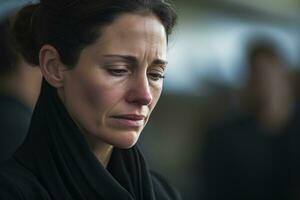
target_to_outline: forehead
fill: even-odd
[[[157,17],[153,15],[127,14],[123,14],[118,17],[113,23],[107,26],[101,30],[100,36],[94,45],[103,51],[109,52],[113,51],[112,53],[116,51],[136,51],[150,49],[157,51],[158,54],[161,54],[166,51],[166,47],[167,45],[165,28]]]

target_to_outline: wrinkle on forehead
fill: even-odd
[[[166,55],[167,45],[165,29],[157,17],[150,15],[127,14],[123,14],[118,18],[110,25],[104,28],[100,38],[96,43],[96,44],[101,52],[105,52],[107,54],[129,54],[133,56],[145,59],[145,57],[150,57],[162,59],[166,60]]]

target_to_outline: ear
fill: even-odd
[[[60,56],[58,52],[53,46],[49,45],[45,45],[40,49],[39,56],[39,60],[41,71],[44,77],[51,86],[58,88],[63,87],[64,77],[64,72],[67,68],[66,67],[61,61]]]

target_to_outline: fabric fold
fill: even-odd
[[[51,196],[52,199],[76,199],[80,200],[107,199],[130,200],[136,199],[147,200],[152,200],[156,199],[155,194],[161,191],[154,191],[151,175],[144,159],[141,153],[136,146],[130,149],[125,150],[114,148],[110,161],[106,170],[93,154],[83,136],[63,105],[58,96],[56,89],[51,86],[44,80],[42,86],[42,90],[32,118],[30,129],[27,137],[24,143],[14,156],[15,159],[36,176]],[[160,190],[164,190],[162,186]]]

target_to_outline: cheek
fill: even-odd
[[[83,89],[85,98],[86,98],[92,108],[99,108],[97,107],[105,102],[105,97],[107,96],[105,93],[106,90],[104,86],[96,82],[94,84],[93,82],[85,85]]]
[[[102,80],[90,80],[91,81],[87,81],[83,89],[83,94],[85,97],[89,105],[90,109],[99,112],[99,111],[103,111],[110,108],[118,98],[117,92],[110,86],[112,85],[106,82],[108,81]]]
[[[114,82],[110,79],[108,77],[101,75],[97,75],[99,76],[90,76],[90,78],[89,79],[84,81],[83,84],[82,92],[84,96],[84,97],[89,105],[91,112],[96,112],[96,115],[103,114],[104,112],[108,112],[116,106],[120,101],[124,100],[124,96],[126,91],[124,84],[119,84]]]
[[[162,92],[162,88],[155,88],[153,89],[152,90],[152,94],[153,100],[152,99],[151,109],[150,107],[151,111],[152,111],[156,105],[160,97]]]

